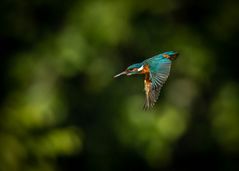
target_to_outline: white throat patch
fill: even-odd
[[[138,67],[138,71],[142,71],[144,67],[144,65],[142,65],[139,69]]]

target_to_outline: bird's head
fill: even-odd
[[[172,51],[168,51],[163,53],[162,52],[162,56],[171,60],[172,60],[176,59],[179,54],[178,52]]]
[[[114,76],[114,78],[119,77],[117,76],[125,75],[130,76],[131,75],[140,74],[143,69],[144,66],[142,65],[144,64],[138,63],[134,64],[133,64],[128,67],[127,68],[126,70]]]

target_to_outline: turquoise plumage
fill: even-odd
[[[144,109],[148,109],[154,106],[154,105],[158,98],[161,89],[163,85],[166,81],[170,73],[170,71],[172,60],[176,59],[179,54],[177,52],[173,51],[168,51],[145,60],[143,62],[134,64],[129,66],[126,70],[115,76],[113,77],[117,77],[121,75],[128,75],[126,76],[137,74],[145,74],[145,78],[144,83],[146,97],[145,100]]]

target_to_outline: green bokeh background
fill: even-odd
[[[143,170],[147,171],[212,170],[232,171],[239,170],[239,104],[238,61],[239,5],[238,1],[228,0],[195,1],[185,0],[150,0],[146,1],[130,0],[71,0],[67,1],[47,0],[37,0],[33,1],[21,0],[0,0],[0,54],[1,58],[0,67],[1,75],[0,94],[0,171],[65,171],[70,170],[93,171],[122,171]],[[154,109],[150,111],[143,111],[144,96],[142,76],[123,77],[116,79],[111,78],[132,63],[139,62],[154,55],[169,50],[174,50],[180,53],[179,57],[173,64],[170,77],[163,88],[158,101]]]

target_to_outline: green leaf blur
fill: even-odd
[[[146,1],[130,0],[72,0],[68,1],[46,0],[29,1],[25,0],[0,0],[0,54],[1,58],[0,67],[1,75],[0,94],[0,171],[57,171],[78,170],[93,171],[100,170],[104,171],[141,170],[150,171],[163,170],[167,171],[176,170],[239,170],[239,105],[238,58],[239,2],[232,0],[225,1],[153,0]],[[155,55],[170,50],[178,51],[180,55],[173,64],[170,77],[162,89],[159,99],[154,109],[149,111],[141,110],[144,102],[143,81],[143,76],[121,77],[113,80],[113,75],[117,74],[131,64],[136,63]]]

